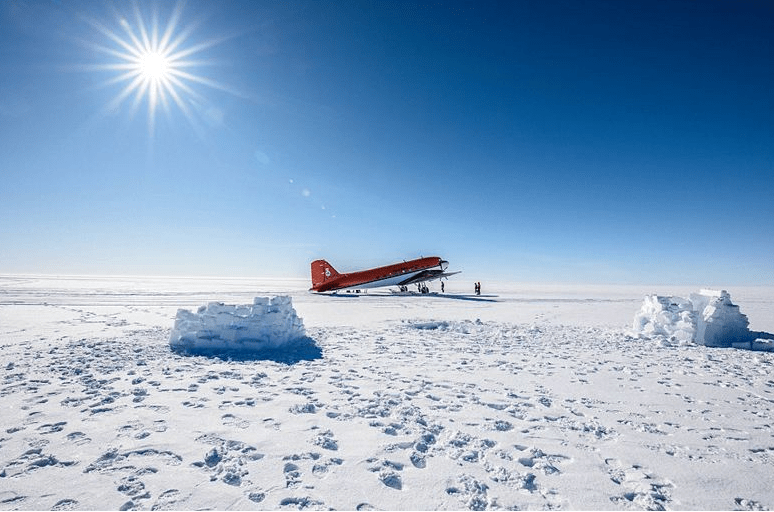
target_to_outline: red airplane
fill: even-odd
[[[322,292],[334,291],[344,289],[360,289],[390,286],[405,286],[450,276],[459,272],[446,273],[448,262],[438,257],[426,257],[401,263],[361,271],[339,274],[326,260],[315,260],[311,264],[312,287],[309,291]]]

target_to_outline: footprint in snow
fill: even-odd
[[[20,503],[27,499],[28,496],[20,495],[12,491],[0,491],[0,505],[10,505],[19,506]]]
[[[670,489],[674,487],[669,481],[662,481],[653,475],[648,473],[640,465],[627,466],[616,459],[610,458],[605,460],[610,478],[615,483],[621,486],[624,491],[621,495],[610,496],[610,501],[618,505],[631,506],[646,510],[666,510],[672,502]]]
[[[181,492],[177,489],[168,489],[161,494],[151,508],[151,510],[169,510],[182,508],[178,504],[181,500]]]
[[[309,497],[289,497],[281,500],[279,504],[279,509],[289,510],[304,510],[308,509],[321,510],[326,508],[324,503],[320,501],[314,500]]]
[[[768,510],[765,506],[758,502],[757,501],[740,498],[735,498],[734,502],[738,509],[743,510],[759,511],[763,511]]]
[[[386,486],[398,490],[402,490],[402,480],[396,472],[392,471],[381,472],[379,477],[380,481]]]
[[[245,429],[250,426],[250,422],[232,414],[226,414],[222,416],[223,425],[227,426],[231,426],[236,427],[241,429]]]
[[[38,447],[29,450],[7,464],[4,469],[0,470],[0,478],[21,476],[48,467],[69,467],[77,464],[77,461],[62,461],[52,454],[43,454],[42,448]]]
[[[299,466],[293,463],[289,462],[284,465],[283,470],[285,476],[286,482],[286,487],[291,488],[297,486],[301,483],[301,472]]]
[[[200,398],[193,401],[188,400],[183,402],[182,401],[182,405],[189,408],[202,408],[206,407],[206,402],[209,401],[205,398]]]
[[[164,450],[158,450],[149,448],[124,451],[119,451],[116,447],[105,452],[96,460],[90,464],[84,469],[84,473],[89,473],[95,471],[102,473],[109,473],[117,469],[124,470],[137,470],[136,466],[129,463],[138,459],[149,460],[156,460],[164,463],[168,465],[176,466],[181,464],[182,457],[170,451]]]
[[[421,454],[413,451],[409,458],[413,466],[419,469],[424,469],[426,466],[426,457]]]
[[[260,503],[265,499],[266,495],[264,492],[256,491],[250,491],[246,493],[246,494],[249,500],[255,503]]]
[[[89,443],[92,441],[85,433],[78,431],[70,433],[66,436],[67,440],[79,446],[81,446]]]
[[[51,509],[53,511],[57,511],[76,510],[78,507],[79,501],[72,499],[63,499],[56,502]]]
[[[334,451],[338,450],[338,444],[331,430],[327,430],[317,435],[312,443],[324,449]]]
[[[570,457],[558,454],[546,454],[538,448],[532,448],[529,455],[519,458],[518,461],[522,466],[541,471],[546,475],[556,474],[561,473],[559,466],[564,462],[570,460]]]
[[[321,477],[328,473],[330,467],[335,466],[341,466],[344,462],[344,460],[339,458],[329,458],[326,462],[315,464],[312,469],[313,474],[319,477]]]
[[[145,484],[135,474],[131,474],[120,479],[116,490],[130,497],[135,500],[150,498],[150,493],[145,490]]]
[[[489,500],[487,494],[489,488],[487,484],[476,479],[469,475],[461,475],[454,483],[446,488],[447,495],[455,496],[470,510],[484,510],[488,508],[489,504]]]

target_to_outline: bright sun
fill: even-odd
[[[164,55],[154,51],[146,51],[137,59],[137,65],[139,73],[146,80],[158,82],[164,81],[168,81],[171,75],[171,67],[170,63]]]
[[[133,12],[133,20],[119,16],[117,21],[122,30],[114,30],[92,19],[86,21],[108,38],[105,44],[88,44],[92,49],[109,57],[112,62],[93,66],[88,68],[115,72],[115,76],[105,84],[125,84],[119,93],[107,107],[109,111],[116,111],[128,99],[133,97],[131,104],[132,114],[138,109],[141,103],[146,103],[148,110],[148,130],[153,135],[156,113],[159,107],[168,113],[171,104],[175,104],[191,123],[195,125],[195,113],[192,106],[204,104],[204,98],[196,91],[196,86],[200,85],[223,90],[228,90],[213,80],[197,74],[193,70],[213,63],[192,57],[222,41],[210,40],[193,44],[187,41],[197,26],[191,25],[179,31],[178,27],[182,13],[182,2],[177,2],[162,32],[160,28],[157,11],[153,10],[148,24],[135,2]]]

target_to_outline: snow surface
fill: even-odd
[[[699,287],[564,287],[483,283],[483,296],[472,295],[472,283],[449,280],[446,295],[319,296],[307,293],[307,281],[257,280],[0,276],[0,509],[498,509],[600,509],[607,510],[714,509],[759,510],[774,508],[773,353],[709,347],[657,336],[649,339],[631,336],[631,320],[647,294],[686,296]],[[248,305],[257,296],[290,295],[309,341],[306,350],[281,350],[241,358],[187,354],[170,347],[171,331],[179,308],[194,309],[211,302]],[[774,290],[770,288],[730,288],[755,333],[774,332]]]

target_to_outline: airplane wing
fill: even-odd
[[[453,272],[446,272],[440,269],[430,269],[419,273],[408,279],[397,284],[402,286],[417,283],[425,282],[451,276],[456,274],[461,273],[461,271]]]

